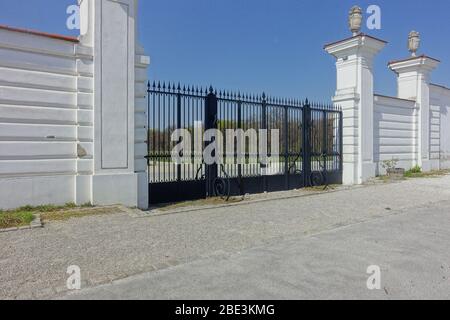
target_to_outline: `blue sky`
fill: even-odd
[[[450,87],[450,0],[413,1],[399,0],[327,0],[321,1],[301,0],[140,0],[140,40],[153,60],[148,74],[151,79],[177,81],[189,84],[213,85],[219,88],[236,89],[254,93],[265,91],[274,95],[328,101],[335,91],[335,73],[334,60],[323,51],[323,44],[350,36],[347,26],[347,16],[350,6],[357,4],[365,9],[373,3],[382,8],[382,30],[362,30],[372,35],[388,41],[388,45],[376,59],[375,70],[375,88],[377,93],[395,96],[395,76],[386,66],[388,61],[407,57],[406,41],[409,31],[415,29],[422,34],[422,45],[420,52],[439,59],[443,62],[433,75],[433,82]],[[75,33],[66,29],[66,7],[77,2],[74,0],[1,0],[0,5],[0,24],[71,35]]]

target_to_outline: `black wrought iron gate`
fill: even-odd
[[[338,107],[290,99],[273,98],[265,95],[252,95],[222,91],[218,92],[212,88],[182,87],[174,84],[148,83],[148,163],[150,204],[155,204],[197,199],[213,196],[227,197],[235,195],[295,189],[304,187],[342,183],[342,112]],[[266,143],[259,143],[257,148],[252,147],[246,141],[242,156],[234,146],[233,153],[223,153],[221,162],[205,165],[202,152],[209,142],[203,142],[203,132],[209,129],[218,129],[222,134],[222,141],[217,141],[225,150],[228,143],[235,144],[234,137],[226,134],[231,129],[247,132],[266,132]],[[177,129],[186,129],[192,139],[188,157],[185,153],[183,163],[173,161],[173,148],[181,141],[172,141],[172,133]],[[280,155],[276,161],[263,162],[262,153],[271,159],[275,153]],[[271,150],[272,139],[278,139],[279,151]],[[201,143],[201,151],[195,148],[196,141]],[[275,129],[278,135],[271,136]]]

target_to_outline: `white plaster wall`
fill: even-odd
[[[377,165],[377,175],[385,174],[385,170],[382,166],[382,161],[395,159],[399,160],[398,167],[403,168],[408,170],[416,164],[418,155],[417,130],[417,110],[415,101],[404,100],[396,98],[375,95],[374,100],[374,160]]]
[[[0,29],[0,208],[12,208],[27,204],[34,205],[51,203],[62,204],[69,202],[89,203],[91,197],[89,188],[77,188],[76,180],[79,173],[86,175],[92,174],[92,153],[93,147],[92,120],[92,69],[89,64],[92,59],[91,51],[74,42],[7,30]],[[78,143],[88,154],[79,160],[77,149]]]
[[[432,123],[431,132],[432,157],[440,159],[440,169],[450,169],[450,89],[436,85],[430,85],[430,114]]]
[[[431,168],[434,170],[439,170],[439,164],[441,149],[440,141],[441,119],[441,109],[440,105],[433,105],[430,101],[430,114],[429,119],[430,123],[429,130],[430,130],[429,137],[429,146],[430,158],[436,165]]]
[[[0,209],[13,208],[24,205],[77,203],[118,204],[148,208],[148,187],[146,159],[147,116],[146,111],[146,70],[149,64],[149,58],[135,41],[137,0],[80,0],[83,24],[87,29],[86,35],[80,37],[80,42],[72,39],[0,27]]]

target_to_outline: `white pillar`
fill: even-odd
[[[137,55],[136,24],[137,0],[81,0],[81,21],[87,21],[87,33],[79,38],[82,46],[93,47],[93,81],[94,131],[92,193],[92,200],[94,204],[123,204],[129,206],[144,206],[138,198],[146,193],[141,189],[144,185],[141,178],[142,168],[135,170],[136,158],[135,148],[136,138],[135,114],[136,110],[136,92],[141,90],[136,89],[136,80],[137,66],[148,65],[147,61],[140,51]]]
[[[149,184],[147,166],[147,161],[146,157],[148,153],[147,141],[148,137],[148,126],[147,121],[148,117],[147,102],[147,84],[148,78],[147,73],[147,69],[150,64],[150,57],[146,56],[143,48],[136,42],[135,89],[135,171],[138,176],[138,207],[142,209],[147,209],[149,205]]]
[[[398,92],[398,98],[408,99],[416,101],[418,108],[418,115],[417,142],[418,146],[416,163],[421,167],[423,171],[429,171],[433,169],[439,169],[439,159],[431,160],[430,155],[430,77],[431,73],[439,64],[438,60],[425,56],[420,56],[398,61],[389,62],[389,68],[397,74]]]
[[[343,159],[343,184],[360,184],[375,176],[374,150],[374,115],[373,60],[386,44],[386,42],[364,34],[358,35],[341,41],[326,45],[325,50],[336,58],[337,78],[337,90],[333,99],[335,103],[343,108],[343,116],[344,120],[343,137],[344,150]]]

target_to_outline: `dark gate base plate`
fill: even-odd
[[[305,188],[304,178],[302,174],[292,174],[287,177],[284,175],[278,175],[258,177],[234,178],[229,178],[230,188],[230,196],[238,196],[248,194],[255,194],[267,192],[276,192]],[[206,180],[199,180],[195,181],[168,182],[160,183],[151,183],[149,186],[149,193],[150,205],[154,205],[168,203],[173,203],[185,201],[197,200],[206,198]],[[338,171],[326,172],[327,184],[342,184],[342,173]]]
[[[197,181],[166,182],[162,183],[151,183],[149,186],[149,201],[150,205],[179,202],[186,201],[204,199],[206,196],[206,184],[205,180],[199,180]]]

